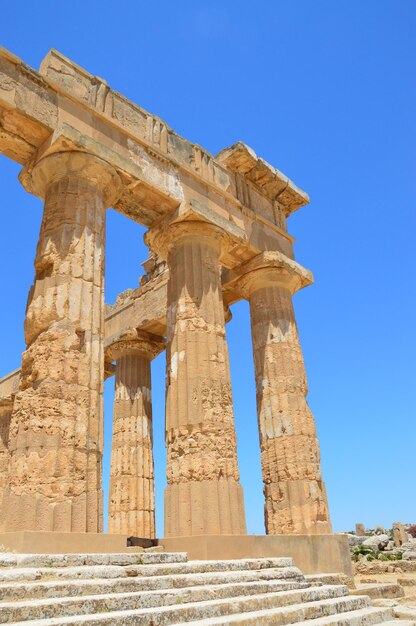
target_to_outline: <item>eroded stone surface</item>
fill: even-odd
[[[170,226],[164,248],[159,240],[162,254],[167,255],[169,270],[167,325],[167,390],[166,413],[167,477],[168,486],[165,495],[165,536],[209,534],[244,534],[246,530],[242,489],[239,480],[228,354],[225,336],[225,323],[222,297],[219,259],[222,235],[215,227],[198,223],[187,222]]]
[[[27,348],[23,356],[20,389],[16,395],[10,427],[10,456],[9,483],[4,495],[1,517],[3,530],[101,531],[102,527],[101,465],[103,438],[102,388],[104,375],[103,337],[103,311],[105,210],[108,205],[107,189],[117,177],[106,164],[93,157],[71,152],[47,157],[35,169],[33,174],[36,184],[43,187],[41,194],[45,196],[45,205],[35,263],[35,280],[29,295],[25,329]]]
[[[257,270],[255,265],[241,269],[241,289],[250,302],[253,349],[256,379],[256,389],[263,479],[266,502],[265,509],[265,524],[267,534],[323,534],[331,532],[326,493],[321,473],[319,447],[313,415],[306,401],[307,383],[302,353],[298,336],[291,294],[301,286],[301,278],[294,267],[283,266],[279,259],[270,258],[266,263],[261,258]]]
[[[2,506],[3,492],[6,487],[8,482],[9,448],[9,436],[10,424],[12,409],[12,403],[9,401],[2,401],[0,398],[0,511]]]

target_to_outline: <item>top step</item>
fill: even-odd
[[[177,552],[173,553],[165,552],[141,552],[137,553],[130,553],[76,554],[26,554],[0,553],[0,567],[17,567],[21,568],[30,567],[64,567],[104,565],[118,565],[122,566],[144,564],[186,563],[188,561],[186,552]]]
[[[264,557],[249,559],[241,559],[202,561],[188,561],[187,552],[155,552],[121,553],[49,554],[26,554],[0,553],[0,572],[17,568],[22,570],[26,568],[68,568],[88,566],[117,566],[126,567],[132,565],[160,565],[191,564],[195,565],[203,564],[207,571],[237,569],[261,569],[269,567],[275,568],[293,567],[293,560],[288,557]]]

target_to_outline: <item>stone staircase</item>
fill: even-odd
[[[308,626],[369,626],[382,623],[386,626],[416,626],[413,620],[394,620],[391,608],[371,606],[369,597],[349,595],[347,586],[338,584],[316,584],[306,579],[290,558],[272,558],[214,561],[188,561],[185,553],[132,552],[125,554],[23,555],[0,554],[0,622],[24,626],[97,625],[144,625],[149,626],[191,624],[195,626],[218,626],[222,624],[244,625],[299,624],[308,620]]]

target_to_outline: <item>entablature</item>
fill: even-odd
[[[188,141],[176,133],[160,118],[149,113],[109,87],[105,81],[91,74],[55,50],[51,50],[42,62],[39,73],[6,50],[0,48],[0,151],[25,166],[22,178],[30,191],[30,170],[38,160],[54,151],[69,150],[87,151],[109,162],[117,171],[123,181],[123,190],[114,208],[132,219],[150,227],[170,213],[177,211],[184,202],[188,207],[193,201],[208,205],[211,209],[244,229],[247,242],[253,241],[257,251],[276,249],[276,241],[286,239],[283,252],[290,257],[293,240],[286,232],[285,217],[309,201],[308,196],[283,174],[261,159],[242,141],[222,151],[215,157],[199,146]]]

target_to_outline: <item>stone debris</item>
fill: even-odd
[[[367,537],[365,536],[358,536],[354,534],[349,533],[348,536],[348,540],[350,547],[353,547],[358,546],[363,544]]]
[[[362,575],[369,574],[398,573],[402,573],[407,572],[411,573],[416,572],[416,562],[411,560],[392,560],[382,561],[376,560],[368,561],[364,558],[354,564],[355,572]]]
[[[416,550],[416,539],[414,538],[408,537],[407,541],[401,544],[401,549],[405,551],[411,552],[415,552]]]
[[[374,530],[367,530],[365,535],[352,533],[347,533],[351,554],[354,562],[360,562],[360,569],[356,571],[363,571],[364,563],[378,561],[390,562],[399,561],[403,563],[404,572],[407,567],[404,562],[416,560],[416,539],[412,535],[412,529],[416,527],[411,524],[403,524],[399,522],[394,522],[391,530],[385,530],[381,526],[377,526]],[[360,534],[364,527],[362,524],[356,524],[359,528]],[[401,566],[396,564],[394,570]]]
[[[388,535],[380,533],[381,534],[375,534],[374,536],[366,538],[361,545],[371,546],[376,548],[381,551],[385,549],[390,541]]]

